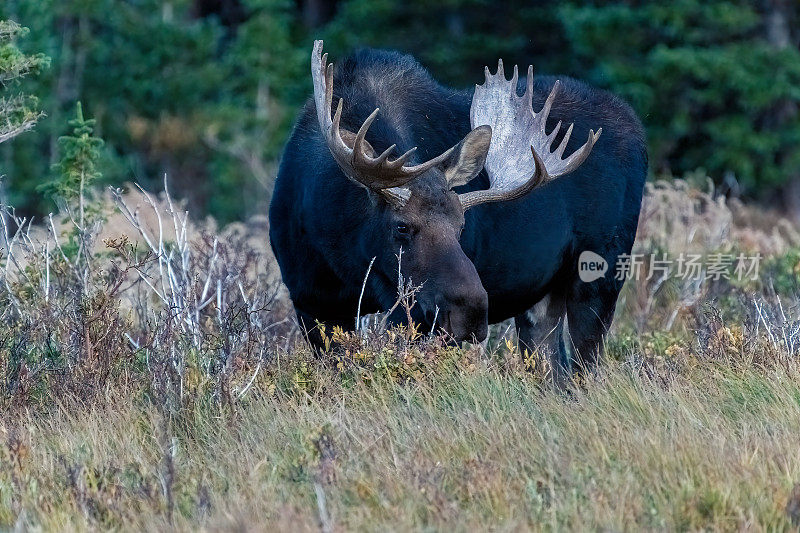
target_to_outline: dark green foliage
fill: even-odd
[[[765,27],[771,12],[759,12],[754,2],[680,0],[675,2],[612,2],[597,6],[565,5],[560,11],[560,19],[575,53],[592,67],[583,76],[597,84],[611,89],[631,102],[643,118],[648,128],[651,158],[656,171],[680,173],[703,167],[717,180],[730,171],[749,192],[773,187],[798,176],[800,165],[800,114],[796,111],[800,97],[800,51],[794,46],[770,42]]]
[[[52,181],[42,186],[40,190],[55,199],[67,202],[75,202],[85,191],[89,191],[94,182],[102,176],[97,167],[100,151],[104,144],[103,140],[93,136],[93,132],[96,121],[92,119],[88,120],[84,119],[81,103],[77,103],[77,117],[69,121],[69,125],[73,128],[73,134],[60,137],[58,142],[61,153],[61,159],[53,168],[57,177]]]
[[[58,140],[60,160],[52,166],[52,171],[55,175],[52,180],[40,186],[38,190],[56,202],[62,215],[75,221],[64,233],[63,253],[78,265],[91,259],[83,252],[91,245],[95,225],[102,221],[104,216],[102,204],[95,201],[93,184],[102,177],[98,164],[104,141],[93,135],[96,120],[84,118],[82,106],[78,101],[76,108],[76,118],[69,121],[69,125],[72,129],[72,135],[61,136]]]
[[[779,9],[743,0],[615,1],[597,2],[511,2],[497,3],[469,0],[436,3],[414,0],[399,5],[389,1],[353,0],[343,3],[338,17],[325,30],[335,46],[345,48],[366,45],[399,48],[412,52],[442,80],[464,86],[482,81],[482,66],[495,64],[498,56],[508,64],[535,65],[537,72],[568,74],[619,94],[634,106],[648,129],[652,167],[658,173],[682,174],[701,167],[719,182],[730,172],[750,195],[779,186],[793,178],[800,179],[800,58],[800,32],[797,24],[798,4],[787,2],[783,10],[789,43],[772,42],[767,25]]]
[[[214,185],[208,203],[208,210],[225,220],[236,219],[255,212],[265,212],[274,177],[277,172],[276,163],[297,109],[304,101],[310,86],[307,80],[307,51],[296,30],[294,4],[287,0],[248,0],[245,4],[250,17],[237,28],[236,39],[226,45],[221,67],[231,76],[221,88],[221,100],[214,113],[213,121],[202,133],[202,142],[214,151],[213,167]]]
[[[97,120],[97,133],[108,141],[100,159],[105,181],[118,184],[134,180],[149,184],[161,181],[164,172],[168,172],[176,185],[181,175],[189,182],[180,184],[196,199],[205,194],[204,187],[213,188],[209,175],[209,150],[197,140],[216,108],[227,75],[218,63],[219,42],[223,33],[213,22],[191,19],[191,2],[164,2],[149,0],[134,3],[99,0],[75,2],[11,0],[0,5],[0,18],[7,16],[30,22],[33,48],[46,50],[53,56],[54,68],[30,85],[30,92],[38,95],[50,118],[42,122],[38,133],[5,154],[7,174],[12,185],[10,202],[19,207],[46,211],[50,208],[34,190],[59,156],[57,141],[78,99]]]
[[[334,17],[316,29],[305,26],[296,2],[285,0],[226,0],[241,16],[224,28],[225,16],[201,16],[195,0],[118,2],[113,0],[6,0],[0,4],[0,19],[13,19],[33,30],[24,43],[26,53],[43,51],[53,58],[54,68],[24,82],[25,93],[37,95],[48,116],[35,132],[0,148],[0,164],[8,179],[10,202],[27,211],[49,211],[49,205],[35,190],[58,157],[57,141],[77,99],[97,118],[96,132],[107,141],[99,161],[105,182],[117,184],[135,180],[156,189],[167,172],[177,194],[190,200],[194,212],[207,212],[226,222],[265,210],[281,149],[296,112],[310,91],[308,56],[312,39],[324,37],[335,61],[357,46],[391,47],[412,53],[442,82],[467,88],[482,81],[483,65],[494,65],[499,57],[512,64],[534,64],[538,72],[567,74],[615,92],[631,102],[647,126],[653,171],[680,175],[701,167],[719,182],[733,176],[749,195],[768,193],[800,179],[800,43],[799,4],[786,0],[751,2],[744,0],[643,0],[504,2],[473,0],[422,1],[348,0],[337,2]]]
[[[325,31],[334,44],[347,47],[372,46],[395,48],[412,53],[443,82],[458,87],[469,87],[474,83],[482,83],[484,66],[495,66],[501,56],[507,64],[534,64],[538,72],[566,72],[574,68],[572,53],[566,49],[565,37],[558,18],[560,3],[548,0],[543,2],[492,2],[477,0],[455,0],[433,3],[422,0],[412,0],[401,5],[390,1],[351,0],[342,4],[339,15]]]
[[[779,295],[783,296],[797,294],[800,289],[800,249],[793,248],[789,250],[784,254],[769,258],[765,261],[764,270],[764,277],[767,281],[767,286],[773,290]]]
[[[28,34],[28,29],[12,21],[0,20],[0,143],[7,141],[32,128],[41,115],[37,107],[38,102],[35,97],[21,93],[12,94],[9,89],[27,75],[32,74],[37,74],[49,65],[49,59],[43,54],[24,54],[16,45],[16,40]]]

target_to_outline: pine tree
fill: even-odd
[[[216,109],[213,122],[205,129],[203,142],[214,150],[215,158],[214,186],[217,192],[209,201],[209,207],[217,217],[228,220],[242,216],[242,211],[251,213],[264,208],[276,173],[275,163],[284,144],[296,111],[307,97],[310,86],[307,74],[308,52],[297,36],[296,14],[291,0],[247,0],[242,3],[247,9],[248,19],[237,28],[236,39],[229,44],[224,59],[227,71],[236,74],[228,80],[221,103]]]
[[[649,135],[651,165],[656,172],[671,172],[678,175],[701,168],[719,182],[728,175],[750,193],[772,189],[786,182],[800,167],[800,113],[794,112],[775,114],[775,110],[800,100],[800,49],[796,46],[775,47],[765,31],[767,12],[761,11],[758,3],[747,0],[677,0],[672,2],[631,0],[591,4],[577,3],[560,8],[560,17],[571,48],[587,67],[581,76],[596,84],[611,89],[632,103],[644,121]]]
[[[76,106],[76,118],[69,121],[69,125],[72,129],[72,135],[66,135],[59,138],[58,142],[60,149],[61,157],[59,162],[52,167],[56,175],[54,180],[39,188],[57,201],[72,204],[80,201],[91,189],[92,184],[103,175],[98,169],[98,162],[104,141],[93,135],[96,119],[84,119],[82,105],[79,101]]]
[[[37,192],[37,187],[49,173],[51,164],[60,159],[58,139],[66,122],[74,116],[75,101],[82,101],[96,113],[95,131],[106,141],[98,163],[103,170],[103,182],[120,184],[134,180],[149,188],[157,188],[166,172],[181,195],[193,201],[192,207],[202,212],[216,189],[215,153],[202,144],[201,133],[217,111],[222,94],[231,76],[222,60],[224,32],[215,20],[195,18],[192,0],[139,0],[135,2],[100,0],[66,2],[55,0],[1,0],[0,17],[13,17],[31,26],[31,38],[25,45],[51,52],[53,67],[37,78],[24,80],[27,92],[38,95],[49,116],[33,133],[14,142],[13,150],[0,146],[0,160],[8,180],[9,201],[24,213],[42,215],[52,208],[50,200]]]
[[[681,175],[701,167],[717,181],[733,175],[749,195],[780,190],[793,181],[800,192],[800,5],[793,0],[603,0],[560,0],[489,2],[482,0],[425,1],[338,0],[331,20],[309,32],[302,24],[299,4],[318,13],[323,3],[286,0],[169,0],[114,1],[1,0],[0,17],[17,20],[32,28],[28,39],[18,41],[25,31],[10,22],[0,34],[3,109],[0,133],[30,127],[42,107],[50,115],[32,133],[0,146],[0,164],[6,177],[8,201],[30,215],[47,213],[52,205],[35,190],[59,156],[57,140],[78,99],[91,106],[98,119],[94,129],[107,141],[97,163],[106,181],[119,184],[133,179],[150,188],[158,187],[165,171],[195,212],[207,212],[226,222],[261,210],[265,206],[280,151],[296,113],[309,93],[308,56],[313,38],[325,38],[326,49],[339,59],[358,46],[394,48],[414,55],[443,83],[466,88],[482,81],[483,67],[502,57],[507,64],[534,65],[537,73],[570,75],[619,94],[633,105],[647,128],[653,172]],[[55,65],[38,76],[20,76],[41,70],[48,60],[30,51],[47,50]],[[11,90],[41,97],[39,106],[31,97],[10,94]],[[321,23],[323,16],[306,16],[308,23]]]
[[[60,161],[51,168],[55,174],[54,180],[37,188],[56,202],[60,211],[71,224],[66,225],[67,229],[64,235],[66,242],[62,245],[62,250],[85,283],[88,282],[89,269],[88,265],[92,258],[91,246],[103,217],[103,205],[96,201],[92,186],[103,174],[97,169],[104,141],[94,135],[95,119],[84,119],[82,106],[79,101],[76,106],[76,118],[68,121],[73,134],[59,137]]]
[[[27,75],[38,73],[49,64],[49,59],[43,54],[26,55],[17,48],[15,41],[28,33],[28,29],[11,20],[0,20],[0,90],[0,143],[8,141],[33,127],[41,116],[42,112],[38,110],[38,102],[35,97],[21,93],[11,94],[9,89]]]

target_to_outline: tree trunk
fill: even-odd
[[[773,47],[778,50],[797,45],[797,28],[792,28],[791,23],[793,19],[792,7],[790,7],[790,0],[764,0],[764,23],[767,41]],[[788,176],[781,195],[785,209],[793,221],[800,224],[800,168]],[[777,125],[793,119],[798,115],[798,105],[796,101],[790,99],[786,99],[776,103],[767,120]]]

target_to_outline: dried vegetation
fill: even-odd
[[[426,331],[382,328],[380,316],[366,321],[358,333],[324,332],[336,348],[324,362],[312,358],[293,324],[291,308],[266,241],[267,223],[263,218],[219,229],[211,221],[195,222],[168,196],[111,192],[102,217],[85,218],[79,211],[32,226],[5,207],[0,287],[0,529],[260,530],[285,529],[575,529],[788,530],[800,525],[800,400],[798,288],[800,236],[794,226],[777,215],[674,182],[648,186],[636,253],[665,255],[760,253],[763,257],[757,278],[684,280],[671,276],[643,276],[626,284],[602,369],[565,393],[551,390],[540,362],[517,353],[510,324],[494,325],[488,345],[456,348]],[[399,306],[413,298],[413,287],[405,287]]]

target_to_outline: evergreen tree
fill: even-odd
[[[590,67],[580,74],[589,81],[612,90],[632,103],[644,121],[649,134],[651,163],[657,172],[682,173],[702,168],[719,181],[729,173],[748,191],[768,190],[787,181],[800,167],[800,114],[795,112],[776,117],[775,110],[789,102],[800,102],[800,52],[796,45],[778,49],[766,38],[765,13],[749,0],[678,0],[666,3],[656,0],[645,0],[562,6],[560,17],[572,49]]]
[[[181,194],[193,201],[193,207],[201,211],[216,188],[209,161],[215,154],[204,147],[199,133],[212,121],[229,76],[220,56],[223,33],[215,21],[193,18],[193,3],[188,0],[120,2],[113,0],[86,0],[71,2],[52,0],[8,0],[0,3],[0,16],[11,13],[32,26],[31,48],[45,50],[52,56],[54,67],[34,80],[26,81],[28,92],[40,95],[49,117],[41,123],[35,134],[24,137],[10,150],[0,148],[0,154],[9,183],[10,201],[24,212],[47,213],[51,203],[35,190],[59,158],[58,139],[74,108],[74,102],[81,100],[93,110],[97,121],[95,131],[107,141],[99,156],[104,182],[120,184],[134,180],[148,187],[157,187],[166,171]]]
[[[69,121],[69,125],[72,129],[72,135],[65,135],[58,139],[61,157],[59,162],[52,167],[56,175],[54,180],[40,187],[41,191],[57,201],[69,204],[74,204],[91,191],[91,185],[102,176],[98,168],[98,161],[100,157],[100,151],[104,144],[103,140],[93,135],[96,120],[84,118],[82,106],[79,101],[76,106],[76,118]]]
[[[209,207],[215,215],[226,220],[241,218],[243,213],[264,212],[277,170],[277,161],[298,108],[302,105],[311,88],[307,73],[309,55],[297,21],[293,3],[289,0],[248,0],[243,3],[248,14],[247,20],[237,27],[236,36],[225,50],[225,68],[231,75],[212,121],[203,133],[203,140],[215,153],[213,167],[217,194],[209,202]]]
[[[14,94],[10,92],[11,86],[18,83],[25,76],[38,73],[49,64],[49,59],[43,54],[25,54],[19,50],[15,43],[17,39],[27,34],[29,30],[10,20],[0,20],[0,90],[0,143],[7,141],[32,128],[42,115],[38,108],[38,102],[35,97],[21,93]]]
[[[0,35],[0,65],[17,80],[3,79],[4,128],[29,127],[43,107],[49,115],[32,133],[0,146],[0,169],[6,176],[8,200],[26,213],[46,213],[52,206],[36,189],[59,158],[58,139],[76,101],[84,101],[98,119],[93,130],[107,141],[99,150],[97,164],[108,183],[135,181],[158,188],[165,172],[195,213],[209,213],[225,222],[265,209],[281,149],[297,112],[311,90],[307,63],[313,38],[326,38],[326,48],[340,58],[358,46],[388,47],[412,53],[443,83],[466,88],[482,81],[484,67],[502,57],[507,64],[534,64],[537,73],[570,75],[620,94],[636,108],[648,131],[652,170],[679,175],[701,167],[719,182],[731,175],[751,195],[794,187],[800,199],[800,4],[785,0],[606,0],[599,2],[564,0],[489,2],[482,0],[425,1],[345,0],[330,3],[283,0],[143,0],[120,2],[113,0],[5,0],[0,3],[0,17],[19,21],[33,30],[27,39],[15,41],[23,32],[16,24]],[[45,51],[55,67],[23,79],[19,75],[42,70],[47,58],[31,51]],[[9,85],[19,83],[18,92],[41,97],[38,107],[30,97],[8,94]],[[29,67],[7,67],[20,60]]]
[[[566,47],[564,34],[558,19],[558,2],[551,0],[532,2],[517,0],[502,2],[488,2],[484,0],[450,0],[442,2],[431,2],[424,0],[408,0],[401,3],[388,0],[350,0],[341,3],[336,16],[322,32],[330,49],[337,49],[337,55],[361,46],[392,48],[412,54],[442,82],[457,87],[469,87],[482,81],[484,66],[495,66],[498,58],[503,58],[505,63],[525,65],[533,63],[538,72],[565,72],[570,70],[573,60]]]

